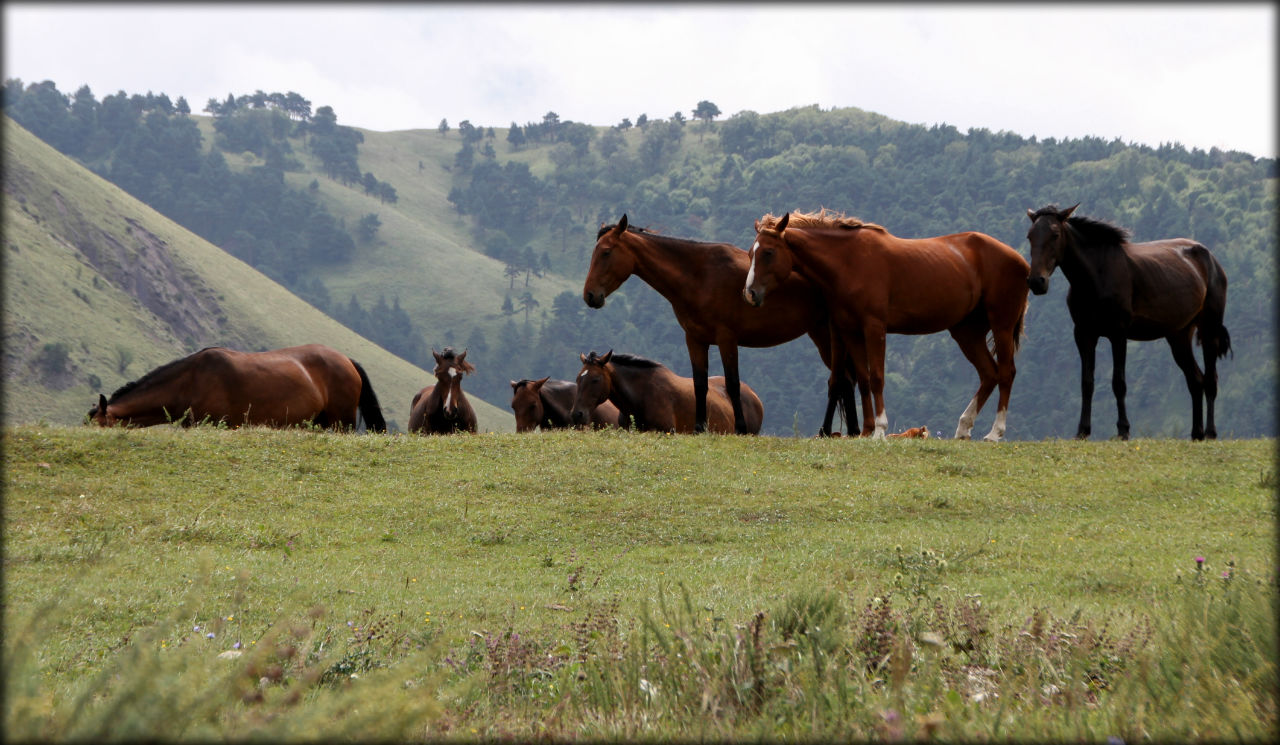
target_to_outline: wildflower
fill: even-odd
[[[212,632],[210,632],[206,634],[206,638],[210,639],[214,639],[216,635]]]
[[[242,645],[240,641],[238,641],[233,644],[233,649],[237,650],[241,649]]]

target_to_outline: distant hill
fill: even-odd
[[[429,373],[389,353],[321,313],[251,267],[187,231],[39,140],[5,115],[4,120],[4,424],[41,421],[63,424],[78,424],[100,392],[107,393],[163,363],[207,346],[222,345],[245,350],[259,350],[312,342],[327,343],[361,362],[367,368],[388,420],[404,428],[412,395],[431,380]],[[510,411],[473,397],[482,430],[509,431],[514,428]]]

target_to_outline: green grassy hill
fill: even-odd
[[[4,117],[4,424],[41,421],[77,424],[101,391],[107,393],[158,365],[206,346],[221,345],[253,351],[316,341],[327,344],[360,361],[368,371],[387,418],[404,428],[412,395],[431,380],[430,374],[381,349],[308,305],[259,272],[179,226],[56,151]],[[496,406],[473,397],[482,430],[513,430],[512,418],[503,401]],[[454,309],[459,303],[442,289],[429,292],[431,304]],[[397,230],[403,221],[383,210],[385,229]],[[437,252],[476,255],[451,244],[436,247]],[[450,272],[423,269],[421,273],[442,277]]]
[[[345,302],[354,294],[364,307],[373,306],[379,294],[399,298],[401,306],[419,326],[427,344],[439,349],[451,338],[460,342],[476,327],[493,339],[506,317],[500,312],[510,285],[502,262],[485,255],[474,247],[465,219],[457,215],[447,197],[453,182],[448,170],[460,145],[457,133],[445,136],[433,130],[410,130],[385,133],[359,129],[365,140],[358,149],[361,169],[396,187],[398,202],[387,205],[358,185],[346,186],[325,176],[320,161],[304,148],[301,138],[291,140],[295,155],[305,169],[284,174],[290,187],[306,192],[314,179],[320,185],[314,194],[329,212],[353,227],[365,214],[376,213],[382,225],[372,244],[360,244],[351,264],[316,269],[313,275],[325,283],[334,302]],[[572,280],[553,273],[534,279],[528,288],[543,308],[551,308],[553,297],[564,291],[580,292],[580,279]],[[208,147],[212,147],[215,135],[210,117],[195,117]],[[261,164],[252,154],[228,157],[228,165],[236,169]],[[544,149],[536,154],[550,166]],[[517,281],[517,291],[524,293],[522,280]]]

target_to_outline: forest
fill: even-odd
[[[334,298],[308,265],[341,266],[379,229],[376,214],[353,226],[331,216],[311,194],[285,186],[284,172],[303,170],[297,148],[321,162],[323,177],[396,205],[396,188],[358,165],[362,132],[339,124],[331,106],[315,109],[298,93],[254,93],[206,103],[217,136],[205,144],[185,99],[120,92],[98,101],[87,87],[66,95],[52,84],[8,80],[3,91],[3,109],[24,127],[202,237],[258,268],[321,310],[412,363],[426,365],[430,345],[468,346],[479,369],[467,389],[500,406],[510,397],[509,379],[573,376],[579,353],[610,348],[651,357],[688,376],[689,365],[682,332],[664,298],[633,278],[600,310],[589,310],[578,293],[564,292],[545,308],[521,288],[550,272],[580,282],[586,271],[597,227],[627,214],[633,223],[667,235],[748,246],[761,214],[828,207],[884,226],[897,236],[918,237],[978,229],[1026,253],[1026,210],[1054,203],[1126,227],[1137,241],[1184,235],[1206,244],[1220,260],[1230,281],[1227,318],[1236,354],[1220,366],[1219,430],[1223,437],[1275,435],[1276,163],[1244,153],[1085,138],[1054,140],[986,130],[908,124],[854,108],[824,110],[814,105],[771,114],[741,111],[723,120],[709,101],[664,119],[642,114],[609,127],[562,120],[552,111],[539,121],[505,128],[439,122],[438,136],[458,143],[447,198],[460,219],[468,222],[476,250],[507,263],[510,286],[497,336],[477,326],[442,340],[427,318],[409,318],[395,297]],[[1064,304],[1066,281],[1058,274],[1048,296],[1032,298],[1007,435],[1014,440],[1073,435],[1080,400],[1078,363]],[[947,334],[918,337],[890,337],[886,390],[891,431],[925,424],[949,437],[978,380]],[[803,339],[774,349],[743,350],[742,376],[766,401],[765,433],[812,435],[825,399],[825,373],[811,344]],[[1186,389],[1164,343],[1129,344],[1129,407],[1135,436],[1187,436],[1190,410]],[[1112,432],[1109,385],[1095,393],[1094,437]],[[239,171],[228,166],[225,154],[256,153],[262,163]],[[1110,353],[1102,344],[1097,365],[1101,382],[1109,376]]]

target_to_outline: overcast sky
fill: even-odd
[[[332,105],[340,123],[380,131],[436,127],[442,119],[498,127],[538,121],[550,110],[564,119],[604,126],[647,114],[651,119],[690,114],[701,99],[715,103],[725,118],[746,109],[765,114],[798,106],[856,107],[912,123],[1010,131],[1023,136],[1072,138],[1090,135],[1155,146],[1168,142],[1276,157],[1276,9],[1274,3],[1158,4],[767,4],[366,4],[76,4],[4,2],[4,76],[28,83],[50,79],[66,94],[87,83],[98,99],[118,91],[184,96],[198,113],[211,97],[294,90],[318,106]]]

